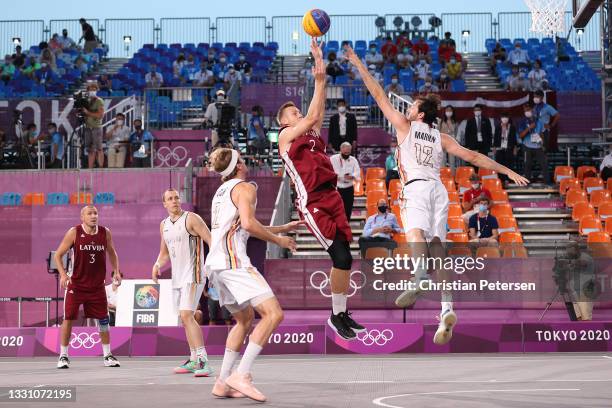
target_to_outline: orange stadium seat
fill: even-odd
[[[506,191],[502,190],[490,190],[491,195],[493,203],[495,204],[508,203],[509,201],[508,195]]]
[[[371,247],[366,249],[365,255],[365,259],[384,258],[390,257],[389,256],[389,251],[387,248],[381,247]]]
[[[448,192],[455,192],[456,190],[456,188],[455,183],[453,179],[449,179],[443,178],[441,180],[445,187]]]
[[[461,195],[467,190],[471,188],[471,183],[469,179],[463,178],[457,181],[458,186],[458,190]]]
[[[45,194],[43,193],[35,192],[33,193],[28,193],[24,196],[23,203],[24,205],[31,206],[45,205]]]
[[[385,180],[381,179],[370,179],[366,180],[366,193],[369,193],[375,191],[384,191],[386,194],[386,187]]]
[[[457,182],[462,179],[469,179],[475,172],[474,168],[470,166],[461,166],[456,168],[455,175],[455,181],[458,181]]]
[[[448,218],[457,217],[462,217],[463,214],[461,205],[457,204],[449,204],[448,209]]]
[[[454,244],[448,248],[447,253],[450,256],[467,257],[471,257],[472,255],[472,251],[470,247],[464,244],[463,245],[459,244],[460,245]]]
[[[478,173],[479,177],[484,180],[487,179],[497,179],[498,177],[497,173],[493,170],[483,168],[479,168]]]
[[[603,231],[602,225],[600,220],[596,217],[588,217],[588,216],[581,219],[579,225],[579,233],[582,235],[587,235],[591,232]]]
[[[523,243],[523,241],[522,236],[520,232],[504,232],[500,234],[499,238],[499,242],[500,244],[507,243]]]
[[[579,179],[575,178],[565,178],[560,181],[559,193],[562,196],[566,195],[567,191],[572,189],[576,190],[580,190],[581,188],[581,184]]]
[[[482,182],[484,188],[490,191],[497,190],[502,190],[503,188],[501,181],[501,180],[500,180],[496,178],[492,179],[483,179]]]
[[[598,208],[603,203],[611,201],[611,192],[608,190],[596,190],[591,193],[590,201],[592,205],[596,208]]]
[[[588,177],[584,178],[583,183],[584,190],[586,190],[588,194],[592,193],[593,191],[600,190],[604,190],[605,188],[604,183],[602,179],[598,177]]]
[[[575,173],[573,167],[569,166],[556,166],[554,172],[554,181],[557,183],[564,179],[571,178],[575,177]]]
[[[500,258],[501,256],[499,248],[495,247],[479,247],[476,251],[476,257],[485,258]]]
[[[590,232],[587,236],[587,243],[611,243],[612,241],[607,233],[603,231],[598,231],[594,232]]]
[[[466,227],[465,222],[462,217],[450,217],[447,219],[448,229],[449,227],[449,232],[453,233],[457,233],[466,232]]]
[[[413,254],[412,248],[409,246],[401,246],[403,247],[398,247],[394,249],[392,253],[393,257],[397,256],[398,254],[401,258],[405,255],[409,257],[412,257],[412,252]]]
[[[399,203],[399,196],[401,192],[402,188],[401,182],[396,179],[391,181],[389,185],[389,192],[391,205],[398,205]],[[393,182],[398,182],[396,183]]]
[[[453,203],[460,204],[460,197],[458,192],[454,191],[450,192],[448,192],[449,203]]]
[[[608,202],[601,203],[598,209],[598,214],[599,218],[603,221],[607,221],[608,217],[612,222],[612,201],[606,201]]]
[[[612,220],[605,222],[605,232],[612,236]]]
[[[567,207],[568,207],[572,208],[576,203],[581,202],[588,202],[587,195],[585,191],[581,190],[568,190],[567,193],[565,202]]]
[[[503,204],[497,204],[493,205],[490,211],[492,215],[496,217],[498,220],[503,217],[509,217],[514,218],[513,214],[512,207],[509,203],[505,203]]]
[[[465,243],[469,242],[469,238],[467,233],[448,233],[447,236],[447,240],[450,241],[457,243]]]
[[[372,179],[385,179],[386,173],[385,169],[381,167],[372,167],[366,169],[366,181]]]
[[[391,179],[389,183],[389,188],[388,186],[389,191],[396,190],[397,190],[401,191],[403,186],[402,185],[401,181],[398,179]]]
[[[572,210],[572,220],[578,222],[580,221],[580,219],[586,216],[595,216],[595,209],[590,203],[586,202],[580,202],[575,204]]]
[[[377,206],[378,202],[381,198],[387,200],[387,195],[386,191],[371,191],[373,192],[368,192],[366,196],[366,206],[372,205]]]
[[[366,207],[366,215],[369,219],[369,217],[378,213],[378,209],[377,204],[367,204]]]
[[[363,196],[365,195],[365,191],[364,186],[363,179],[359,179],[361,180],[355,180],[353,181],[354,189],[354,196],[357,197]]]
[[[409,243],[408,239],[408,235],[405,233],[397,233],[393,235],[394,242],[395,241],[400,245],[407,244]]]
[[[612,178],[608,178],[607,182],[606,180],[607,189],[612,192]]]
[[[498,231],[499,233],[506,232],[517,232],[519,231],[516,219],[512,217],[501,217],[499,218],[498,219]]]
[[[440,169],[440,177],[443,178],[451,178],[452,180],[453,176],[452,169],[449,167],[443,167],[441,168]]]
[[[502,258],[528,258],[528,254],[526,249],[523,245],[519,244],[505,244],[501,246],[503,253]]]
[[[592,176],[590,177],[592,177],[597,175],[598,173],[597,169],[593,166],[579,166],[577,169],[577,179],[582,180],[586,177]]]

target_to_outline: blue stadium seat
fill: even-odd
[[[17,206],[21,205],[22,201],[22,197],[21,194],[14,192],[7,192],[3,193],[2,198],[0,201],[0,205],[7,206]]]
[[[69,195],[66,193],[62,193],[55,192],[51,193],[48,193],[46,199],[47,206],[48,205],[68,205],[69,203]]]
[[[100,192],[95,195],[94,200],[94,204],[104,204],[111,205],[115,204],[115,197],[114,193],[108,192]]]

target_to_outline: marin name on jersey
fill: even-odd
[[[428,133],[423,132],[419,131],[416,131],[414,136],[416,140],[417,139],[425,141],[432,143],[436,143],[436,138],[435,136]]]
[[[94,244],[81,244],[80,243],[79,248],[81,251],[97,251],[101,252],[105,251],[105,247],[104,245]]]

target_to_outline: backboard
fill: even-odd
[[[573,26],[577,28],[584,28],[600,6],[604,0],[572,0],[573,18]]]

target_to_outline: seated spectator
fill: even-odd
[[[228,65],[227,56],[223,53],[222,52],[219,56],[219,61],[213,67],[213,73],[217,79],[217,82],[224,82],[225,76],[229,68]]]
[[[199,69],[199,68],[196,64],[194,56],[190,55],[187,59],[183,66],[181,70],[180,79],[181,84],[189,83],[193,83],[195,76]]]
[[[41,65],[46,63],[52,71],[57,71],[56,58],[54,53],[48,48],[47,48],[42,51],[40,56],[39,61]]]
[[[225,75],[224,80],[224,86],[229,103],[236,107],[240,106],[240,92],[242,81],[242,77],[240,72],[236,71],[235,67],[231,64],[228,65],[228,70]]]
[[[146,87],[151,88],[159,88],[163,86],[163,81],[164,83],[163,77],[158,71],[157,73],[157,68],[156,64],[151,64],[150,67],[150,72],[145,75],[145,79]]]
[[[399,82],[399,78],[397,74],[392,74],[391,79],[391,83],[385,87],[385,92],[387,95],[390,91],[398,95],[402,95],[405,93],[404,88]]]
[[[5,55],[4,63],[0,66],[0,80],[4,82],[6,84],[13,78],[16,69],[12,62],[12,60],[11,56],[7,54],[8,55]]]
[[[142,126],[142,121],[139,119],[135,119],[133,123],[135,131],[130,136],[129,143],[130,141],[130,150],[132,157],[132,167],[152,167],[151,158],[151,145],[154,139],[153,135],[148,130],[144,130]]]
[[[76,68],[83,74],[87,73],[89,68],[88,67],[86,60],[81,55],[77,57],[75,61],[75,68]]]
[[[263,107],[256,105],[252,107],[252,113],[248,128],[248,146],[251,155],[257,154],[260,155],[264,155],[267,146],[269,145],[266,134],[263,117]]]
[[[377,71],[376,66],[377,65],[371,64],[368,67],[369,74],[372,75],[375,80],[381,84],[383,83],[383,77],[381,73]]]
[[[121,285],[121,281],[113,276],[112,282],[104,287],[105,289],[107,302],[110,322],[109,323],[110,326],[115,326],[116,320],[116,311],[118,296],[119,289]],[[123,278],[123,273],[120,271],[116,271],[121,278]]]
[[[106,138],[108,141],[108,168],[124,168],[127,154],[131,130],[125,123],[125,117],[123,113],[118,113],[115,118],[115,124],[106,132]]]
[[[214,86],[215,82],[215,78],[213,72],[208,69],[208,62],[204,60],[200,64],[200,70],[198,70],[194,76],[193,85],[200,87],[210,87]]]
[[[402,52],[398,54],[396,60],[397,60],[397,64],[399,69],[410,69],[414,61],[414,56],[412,55],[411,48],[407,46],[406,46],[402,48]]]
[[[444,108],[444,112],[443,116],[437,119],[438,128],[441,133],[447,134],[457,140],[461,144],[457,137],[458,131],[458,123],[456,120],[454,107],[451,105],[446,105]],[[446,159],[444,162],[448,162],[450,167],[454,169],[459,165],[458,163],[459,159],[452,155],[445,153]]]
[[[381,198],[378,202],[378,213],[369,217],[366,222],[364,228],[363,233],[359,239],[359,246],[363,259],[368,248],[373,247],[384,247],[392,250],[396,248],[397,244],[392,238],[392,234],[401,232],[402,231],[395,216],[392,212],[388,212],[387,199]]]
[[[530,90],[534,91],[537,90],[545,90],[548,86],[547,75],[546,71],[542,68],[542,64],[539,59],[534,62],[533,69],[529,72],[528,77],[529,82]]]
[[[41,69],[34,72],[34,78],[38,84],[42,85],[46,87],[50,84],[54,83],[57,79],[57,75],[53,72],[46,63],[41,63]]]
[[[4,130],[0,129],[0,150],[3,149],[6,142],[6,135]]]
[[[112,91],[112,82],[108,74],[102,74],[99,78],[98,80],[99,86],[100,91],[105,91],[109,93],[109,95]]]
[[[407,31],[402,31],[398,37],[396,39],[396,44],[398,48],[398,50],[402,50],[407,49],[405,48],[411,49],[413,45],[409,38],[408,33]]]
[[[376,69],[381,69],[384,64],[384,59],[382,55],[382,54],[377,51],[377,47],[375,44],[371,44],[369,49],[369,53],[365,56],[366,65],[371,66],[369,65],[374,65]]]
[[[451,88],[451,81],[446,70],[442,69],[440,73],[440,75],[437,81],[436,80],[436,84],[440,91],[449,91]]]
[[[47,138],[50,142],[50,157],[48,165],[45,167],[50,168],[62,168],[62,163],[64,152],[64,139],[61,133],[58,132],[57,125],[52,122],[48,124],[47,129],[48,133]]]
[[[11,57],[13,64],[17,69],[21,69],[25,64],[25,61],[26,57],[22,52],[22,47],[20,46],[16,46],[15,51],[15,52]]]
[[[385,40],[385,42],[381,48],[381,53],[385,62],[386,63],[395,64],[396,60],[396,57],[398,53],[398,47],[393,43],[392,39],[389,35]]]
[[[343,64],[348,60],[344,54],[344,52],[345,46],[350,45],[350,41],[345,40],[343,42],[342,40],[340,47],[336,53],[336,57],[337,61],[341,64]]]
[[[499,236],[498,229],[499,228],[497,219],[489,213],[489,209],[491,202],[489,198],[485,195],[481,195],[477,200],[475,204],[477,207],[478,211],[469,218],[469,237],[471,242],[477,242],[483,244],[497,244],[498,236]]]
[[[418,62],[418,63],[415,68],[416,73],[417,75],[417,79],[421,79],[424,80],[431,75],[431,71],[430,66],[427,62],[426,59],[421,57]]]
[[[398,167],[395,155],[397,148],[397,140],[392,138],[390,145],[390,151],[386,158],[385,162],[386,174],[386,185],[388,190],[390,181],[393,179],[399,179]]]
[[[425,79],[425,83],[420,87],[418,91],[421,93],[439,92],[439,90],[438,86],[434,84],[431,76],[429,76]]]
[[[608,154],[604,157],[600,166],[600,177],[605,181],[609,180],[608,179],[612,174],[612,149],[609,149]]]
[[[463,197],[462,208],[464,212],[463,216],[464,222],[468,223],[471,216],[478,212],[478,208],[475,206],[478,201],[479,197],[483,195],[490,199],[491,199],[491,193],[481,185],[480,179],[477,174],[473,174],[470,178],[471,188],[467,190],[463,193]]]
[[[173,72],[173,77],[177,79],[180,79],[182,70],[186,63],[184,54],[180,53],[175,61],[174,60],[172,64]]]
[[[431,58],[429,53],[430,51],[429,45],[426,42],[424,37],[420,36],[417,42],[413,45],[412,50],[415,57],[419,59],[424,59],[428,61],[426,62],[431,62]]]
[[[36,71],[40,70],[42,65],[35,60],[37,59],[31,58],[29,64],[22,69],[22,74],[30,79],[35,79]]]
[[[234,65],[236,70],[240,73],[245,83],[249,83],[251,76],[252,66],[249,61],[247,61],[245,52],[240,52],[239,57],[239,61]]]
[[[523,76],[520,70],[518,65],[513,65],[511,75],[508,76],[505,81],[506,83],[505,89],[509,91],[524,91],[528,90],[529,86],[528,82]]]
[[[59,39],[59,35],[58,33],[54,33],[48,44],[52,52],[57,55],[58,54],[62,53],[62,45]]]
[[[214,67],[214,65],[218,62],[218,58],[216,57],[216,53],[215,49],[211,48],[208,50],[207,59],[209,67]]]
[[[494,72],[498,62],[505,62],[507,57],[506,55],[506,51],[504,47],[502,47],[501,43],[497,42],[495,47],[493,51],[492,50],[491,62],[491,66],[492,72]]]
[[[77,48],[77,45],[73,39],[68,36],[68,32],[67,29],[63,29],[62,32],[62,36],[58,38],[58,41],[63,51],[73,49]]]
[[[335,83],[337,77],[345,75],[345,72],[338,61],[337,61],[335,52],[330,52],[328,55],[328,63],[326,67],[326,74],[331,77],[333,83]]]
[[[445,67],[446,70],[450,79],[450,80],[454,80],[461,79],[463,74],[463,67],[461,62],[457,60],[456,56],[452,55],[449,60]]]
[[[518,65],[522,67],[527,66],[530,64],[529,56],[527,51],[523,50],[520,42],[516,42],[513,50],[508,53],[507,59],[509,64],[513,66]]]

